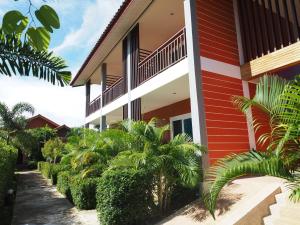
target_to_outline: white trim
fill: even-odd
[[[234,78],[241,79],[241,76],[240,67],[238,66],[223,62],[219,61],[209,58],[201,56],[200,58],[201,64],[201,68],[202,70],[210,72],[215,73]]]
[[[170,128],[171,138],[174,138],[173,123],[174,121],[178,120],[182,120],[182,127],[184,130],[184,126],[183,121],[186,119],[191,119],[191,113],[186,113],[188,114],[177,115],[179,116],[170,117]]]
[[[255,132],[254,133],[253,120],[252,112],[251,107],[247,112],[246,121],[247,119],[247,126],[248,132],[249,144],[251,149],[256,149]],[[246,81],[242,81],[243,93],[244,97],[250,98],[249,85],[250,84]]]

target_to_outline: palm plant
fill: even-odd
[[[27,103],[19,103],[13,106],[11,110],[9,108],[5,103],[0,103],[0,130],[6,134],[6,139],[8,144],[10,142],[10,138],[14,137],[17,133],[22,132],[26,128],[27,120],[25,116],[24,117],[24,113],[28,113],[33,114],[34,112],[34,107]]]
[[[31,75],[40,79],[43,79],[54,84],[58,83],[61,86],[67,85],[70,81],[71,77],[71,72],[65,70],[67,67],[63,59],[53,56],[52,52],[42,51],[35,50],[28,42],[22,42],[13,34],[9,35],[5,34],[0,28],[0,73],[7,76],[18,75],[23,76],[27,76]]]
[[[127,121],[123,122],[123,126],[124,130],[134,137],[135,141],[130,143],[129,150],[121,152],[111,161],[111,168],[128,167],[139,169],[144,168],[153,173],[155,190],[153,190],[157,199],[161,214],[165,214],[169,209],[171,201],[171,197],[175,184],[179,182],[185,186],[194,187],[200,182],[201,176],[201,167],[200,163],[201,154],[205,151],[198,145],[193,143],[187,135],[183,134],[177,136],[169,142],[165,140],[165,133],[169,130],[169,126],[157,126],[157,119],[153,119],[148,123],[141,121]]]
[[[292,184],[293,192],[290,198],[299,199],[300,193],[300,187],[296,181],[297,177],[294,172],[299,168],[299,163],[300,157],[299,150],[300,118],[300,84],[288,82],[276,76],[264,76],[257,85],[256,93],[253,99],[248,99],[244,97],[236,96],[233,97],[234,104],[247,115],[252,106],[265,113],[269,120],[269,124],[271,129],[271,133],[262,134],[258,140],[260,142],[269,142],[267,149],[263,152],[251,151],[247,153],[237,154],[233,154],[219,161],[211,168],[206,176],[207,188],[204,194],[204,201],[213,216],[216,208],[216,202],[221,189],[229,182],[236,178],[247,174],[254,175],[269,175],[288,179]],[[260,130],[260,125],[258,120],[254,119],[254,126]]]

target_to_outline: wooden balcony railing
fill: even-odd
[[[124,84],[124,80],[122,76],[120,79],[116,81],[113,85],[106,89],[103,94],[103,104],[104,106],[111,102],[117,98],[124,94],[125,90]]]
[[[185,28],[177,33],[166,42],[140,62],[138,68],[138,85],[146,81],[159,73],[175,64],[183,59],[187,56],[186,39],[185,32]]]
[[[87,114],[88,116],[100,109],[101,105],[101,95],[99,96],[90,103],[89,105]]]

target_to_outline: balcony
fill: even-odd
[[[186,57],[187,55],[186,41],[185,28],[184,28],[178,32],[172,37],[153,52],[145,58],[139,63],[138,70],[138,85],[139,85],[150,79],[156,75],[177,63]]]
[[[101,105],[101,95],[98,96],[98,97],[93,100],[93,101],[89,103],[89,106],[88,106],[86,115],[88,116],[94,113],[100,109]]]
[[[186,38],[185,32],[185,28],[183,28],[169,39],[152,52],[145,50],[140,49],[139,53],[139,57],[140,61],[138,64],[137,73],[137,86],[139,86],[150,79],[154,77],[158,74],[174,65],[182,60],[187,57]],[[112,102],[126,93],[126,82],[124,82],[124,78],[120,77],[117,81],[107,88],[103,93],[103,106],[105,106]],[[101,108],[101,95],[94,100],[90,103],[87,112],[88,116],[95,112]]]

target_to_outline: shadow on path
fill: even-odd
[[[27,171],[23,172],[17,172],[18,187],[16,200],[14,209],[14,213],[12,225],[31,224],[37,224],[76,225],[82,225],[78,216],[77,211],[71,203],[56,191],[56,189],[53,185],[49,185],[45,179],[36,171]]]

